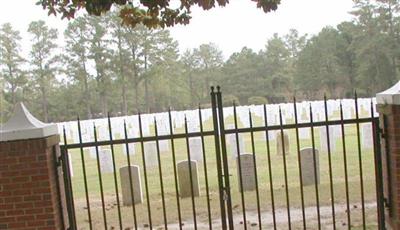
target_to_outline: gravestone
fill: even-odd
[[[135,153],[135,144],[133,143],[129,143],[128,146],[129,154],[131,155],[135,155],[136,151]],[[126,144],[122,144],[124,145],[121,145],[122,150],[124,155],[126,156],[127,154],[127,149]]]
[[[229,145],[231,149],[231,151],[232,157],[236,158],[238,154],[237,144],[236,139],[236,134],[228,134],[227,137]],[[241,153],[245,152],[245,141],[242,134],[238,134],[239,140],[239,153]]]
[[[189,161],[185,160],[177,163],[178,176],[179,182],[179,188],[180,196],[181,198],[190,197],[192,196],[190,180]],[[197,162],[193,160],[192,160],[190,165],[192,174],[193,191],[193,195],[194,197],[198,197],[200,193],[199,186],[198,175]]]
[[[277,131],[273,130],[272,131],[268,131],[268,140],[271,141],[275,140],[276,135],[275,132]],[[266,141],[266,135],[265,131],[262,131],[261,134],[261,139],[264,141]]]
[[[198,162],[202,162],[203,160],[203,150],[201,137],[192,137],[194,138],[189,138],[189,147],[191,160],[194,160]]]
[[[160,153],[164,152],[168,152],[169,150],[169,141],[167,140],[159,140],[159,145]]]
[[[286,155],[288,155],[290,151],[289,138],[289,136],[285,130],[283,133],[283,140],[284,142],[282,146],[282,132],[278,131],[277,133],[276,131],[276,137],[277,151],[277,155],[283,155],[283,148],[284,146],[285,154]]]
[[[363,148],[369,149],[373,148],[373,138],[372,125],[371,123],[367,123],[362,125],[362,133],[361,131],[362,137],[362,144]]]
[[[239,192],[241,192],[240,179],[240,174],[242,178],[243,191],[252,191],[256,189],[255,175],[254,166],[253,155],[248,153],[245,153],[241,154],[236,158],[237,168],[238,182],[238,186]],[[240,166],[241,166],[239,171],[239,158],[240,156]],[[241,174],[240,173],[241,170]]]
[[[99,149],[99,154],[100,168],[102,173],[112,173],[114,172],[113,167],[112,157],[112,153],[110,149]]]
[[[143,202],[143,201],[140,172],[139,166],[135,165],[130,166],[121,167],[120,170],[120,178],[121,182],[122,194],[123,205],[128,206],[133,204],[138,204]],[[130,181],[129,171],[130,169],[131,175],[131,179]],[[130,183],[132,180],[132,186]],[[133,201],[134,198],[134,203]]]
[[[333,153],[336,149],[336,140],[339,135],[340,137],[340,131],[341,133],[339,126],[329,126],[329,144],[331,153]],[[320,126],[320,141],[321,151],[326,152],[328,152],[328,142],[327,137],[326,126],[322,126],[321,128]]]
[[[156,142],[154,141],[150,142],[145,142],[144,145],[144,152],[146,163],[146,167],[149,168],[157,167],[158,166],[157,149]]]
[[[311,133],[309,128],[299,128],[299,139],[304,140],[306,140],[310,139],[310,133]]]
[[[301,162],[302,178],[303,186],[312,185],[316,184],[315,183],[315,179],[317,180],[317,184],[319,184],[320,179],[319,160],[319,153],[317,149],[315,149],[315,164],[316,172],[315,174],[314,167],[314,153],[313,148],[309,147],[308,148],[304,148],[300,150]]]
[[[91,159],[97,159],[96,148],[94,147],[90,147],[88,148],[87,148],[89,152]]]

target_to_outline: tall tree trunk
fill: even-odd
[[[86,109],[87,117],[88,119],[92,119],[92,114],[90,102],[91,102],[91,97],[89,89],[87,76],[88,76],[86,69],[86,66],[84,61],[83,60],[84,77],[84,83],[85,99]]]
[[[44,86],[41,86],[41,88],[42,96],[41,94],[42,99],[41,97],[42,103],[42,110],[44,122],[48,122],[48,114],[47,95],[46,90]]]
[[[134,88],[135,106],[137,110],[139,107],[139,87],[138,72],[136,62],[136,47],[132,46],[131,50],[133,65],[133,74]]]
[[[150,101],[148,85],[147,67],[147,54],[145,54],[145,64],[144,62],[145,66],[145,73],[146,75],[144,80],[145,88],[145,99],[147,112],[150,112],[150,106],[151,108]]]

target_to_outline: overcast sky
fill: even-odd
[[[302,34],[314,34],[319,32],[321,28],[328,25],[335,26],[341,22],[347,20],[351,20],[351,15],[347,12],[351,11],[353,5],[351,0],[282,0],[281,4],[276,12],[266,14],[260,9],[256,8],[255,2],[248,0],[230,0],[230,4],[223,8],[216,8],[209,11],[205,11],[197,9],[193,9],[193,17],[190,24],[186,26],[177,26],[171,29],[171,34],[179,43],[181,52],[189,48],[197,48],[200,44],[212,42],[216,44],[223,52],[226,58],[234,52],[240,51],[242,47],[246,46],[255,50],[259,50],[265,47],[267,39],[271,37],[274,33],[285,34],[292,28],[296,29]],[[2,3],[2,7],[0,7],[0,24],[7,22],[11,22],[14,28],[20,30],[23,39],[23,48],[26,53],[29,48],[29,38],[27,32],[28,25],[31,21],[41,19],[46,21],[49,26],[59,29],[60,39],[68,21],[62,20],[53,16],[48,17],[46,12],[39,6],[35,5],[36,0],[10,0]]]

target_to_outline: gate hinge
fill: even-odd
[[[386,135],[381,127],[380,129],[379,127],[378,132],[381,136],[381,138],[384,138],[385,140],[386,136]]]
[[[59,156],[56,158],[56,166],[59,167],[61,166],[62,158],[63,157]]]

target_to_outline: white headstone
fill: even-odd
[[[191,137],[193,138],[189,138],[189,147],[191,160],[194,160],[198,162],[202,162],[203,160],[203,149],[201,137]]]
[[[331,153],[335,152],[336,148],[336,140],[339,135],[339,126],[329,126],[329,141],[330,151]],[[320,126],[320,145],[321,151],[326,152],[328,152],[328,138],[326,130],[326,126],[322,126],[321,128]]]
[[[135,144],[133,143],[129,143],[128,146],[129,154],[131,155],[135,155],[136,151],[135,150]],[[127,148],[126,144],[122,144],[124,145],[121,145],[123,153],[126,157],[127,154]]]
[[[190,164],[192,177],[192,186],[191,186],[189,165],[189,161],[182,161],[178,163],[177,164],[178,175],[179,183],[179,193],[182,198],[189,197],[193,196],[192,195],[192,191],[194,197],[198,197],[200,193],[199,185],[198,176],[197,162],[192,160]]]
[[[120,178],[122,191],[122,195],[123,205],[128,206],[133,204],[131,203],[138,204],[143,202],[142,188],[141,183],[140,171],[139,166],[135,165],[130,166],[120,167]],[[130,178],[129,171],[131,172],[131,176]]]
[[[231,149],[231,154],[235,159],[238,154],[238,152],[241,153],[244,153],[245,151],[245,141],[242,135],[240,134],[238,134],[239,139],[237,144],[236,137],[236,134],[228,134],[227,136],[227,140],[229,145]],[[237,145],[238,143],[239,145],[239,151],[238,150]]]
[[[156,167],[158,166],[157,149],[156,142],[154,141],[150,142],[145,142],[144,145],[144,152],[146,163],[146,167],[149,168]]]
[[[248,153],[242,153],[244,154],[240,154],[240,165],[241,167],[239,169],[239,158],[238,156],[236,160],[237,166],[238,184],[239,192],[241,192],[240,179],[240,174],[242,179],[243,191],[251,191],[256,189],[254,165],[253,155]]]
[[[112,157],[112,153],[110,149],[99,149],[99,154],[100,168],[102,173],[112,173],[114,172],[113,165]]]
[[[372,125],[371,123],[367,123],[362,125],[362,133],[361,131],[362,137],[362,144],[363,148],[365,148],[369,149],[373,148],[373,136]]]

